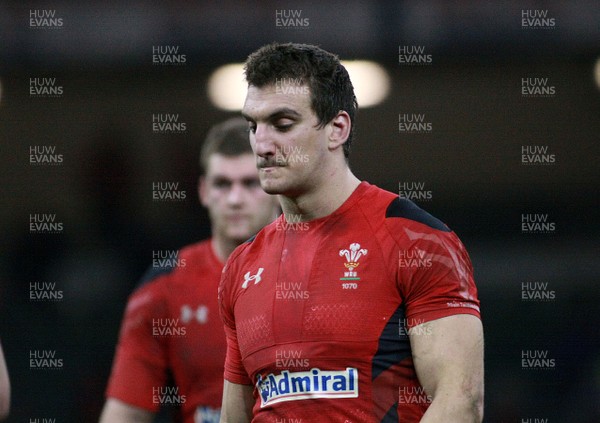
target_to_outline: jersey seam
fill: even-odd
[[[384,220],[383,224],[384,224],[387,235],[389,235],[397,249],[399,248],[399,243],[392,234],[387,224],[386,218],[384,214]],[[360,210],[372,233],[375,234],[376,232],[364,210],[362,203],[360,206]],[[374,238],[376,241],[380,251],[382,252],[382,256],[385,262],[389,264],[388,260],[383,252],[384,250],[381,244],[379,237],[375,236]],[[392,276],[392,280],[396,280],[396,289],[402,298],[397,282],[397,269],[388,276]],[[395,269],[396,264],[389,266]]]

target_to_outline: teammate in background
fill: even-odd
[[[106,393],[107,399],[100,419],[101,423],[150,422],[161,405],[180,405],[183,423],[205,423],[218,421],[222,396],[223,361],[226,347],[222,324],[218,315],[217,290],[224,262],[235,247],[242,243],[277,216],[279,209],[276,197],[266,194],[260,187],[255,161],[248,140],[247,122],[240,118],[234,118],[213,127],[207,136],[201,152],[200,164],[204,174],[199,179],[198,190],[200,201],[208,210],[211,222],[212,238],[183,248],[176,257],[156,259],[158,266],[153,266],[129,299],[122,325],[112,370]],[[174,386],[166,386],[168,379],[172,379]]]
[[[221,421],[230,423],[290,421],[315,422],[481,422],[483,410],[483,333],[471,262],[460,240],[447,226],[409,201],[356,178],[348,167],[348,157],[357,105],[349,75],[336,56],[310,44],[273,44],[265,46],[249,56],[245,68],[248,91],[242,113],[250,125],[250,141],[257,160],[261,185],[268,194],[278,194],[284,214],[230,254],[218,292],[228,345]]]
[[[7,366],[5,361],[4,354],[0,343],[0,422],[8,417],[10,410],[10,402],[11,394],[10,381]]]

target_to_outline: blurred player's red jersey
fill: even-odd
[[[328,216],[305,223],[287,223],[282,216],[264,229],[251,241],[242,245],[231,255],[224,271],[219,291],[221,311],[228,340],[225,378],[232,383],[255,385],[254,422],[299,421],[310,422],[418,422],[431,401],[419,383],[413,366],[407,330],[428,321],[456,314],[470,314],[479,317],[479,305],[469,257],[458,237],[442,223],[407,200],[363,182],[340,208]],[[428,328],[421,326],[415,329],[424,331]]]
[[[106,395],[132,405],[156,412],[161,406],[172,407],[180,405],[184,423],[217,421],[222,399],[223,377],[223,364],[226,346],[222,323],[218,315],[217,290],[223,265],[212,251],[211,242],[208,240],[183,248],[175,258],[168,254],[158,254],[153,263],[154,268],[143,284],[130,296],[123,320],[114,363]],[[170,377],[174,380],[174,385],[164,387]]]

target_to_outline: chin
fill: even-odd
[[[269,186],[262,188],[264,192],[270,195],[276,195],[283,194],[283,192],[279,189],[275,187]]]
[[[233,240],[241,244],[242,243],[248,240],[255,233],[248,230],[244,231],[237,231],[229,233],[228,237]]]
[[[273,195],[284,194],[284,190],[280,183],[275,182],[277,181],[270,180],[266,180],[268,181],[261,181],[261,188],[268,194]]]

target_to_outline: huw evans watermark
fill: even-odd
[[[153,201],[161,202],[174,201],[182,201],[186,200],[186,191],[179,188],[179,182],[152,182],[152,197]]]
[[[413,248],[409,249],[403,249],[399,250],[399,264],[398,262],[400,268],[428,268],[432,267],[432,254],[418,248]]]
[[[182,268],[186,267],[187,262],[185,258],[179,258],[179,250],[152,250],[152,267],[157,269]]]
[[[33,29],[62,29],[64,24],[63,18],[58,16],[57,15],[57,11],[54,9],[29,9],[29,27]]]
[[[157,386],[152,388],[152,400],[153,404],[158,405],[167,405],[180,406],[185,404],[187,400],[186,395],[182,395],[179,391],[179,387],[175,386]]]
[[[155,133],[161,133],[165,134],[170,133],[183,133],[187,131],[187,126],[186,122],[180,121],[180,115],[173,113],[174,114],[166,113],[156,113],[152,115],[152,131]]]
[[[398,404],[414,404],[427,405],[431,403],[433,399],[432,396],[427,394],[422,386],[400,386],[398,393]]]
[[[310,25],[310,21],[308,17],[304,16],[303,10],[299,9],[275,9],[275,25],[277,29],[308,29]]]
[[[521,232],[531,234],[550,234],[556,232],[556,223],[551,221],[548,214],[539,214],[541,213],[534,214],[528,213],[530,214],[521,214]]]
[[[56,282],[30,282],[29,287],[29,297],[30,301],[63,301],[63,291],[56,288]]]
[[[58,221],[56,213],[35,213],[29,215],[29,227],[30,233],[46,233],[51,234],[62,233],[64,229],[63,222]]]
[[[275,286],[275,298],[278,300],[305,300],[309,298],[309,292],[305,289],[303,289],[302,283],[298,282],[277,282]]]
[[[426,189],[424,182],[405,181],[407,182],[399,182],[399,197],[405,199],[413,201],[431,201],[433,196],[431,190]]]
[[[281,218],[276,220],[275,225],[276,231],[289,231],[287,230],[296,231],[308,231],[310,227],[309,226],[309,222],[303,222],[301,214],[288,213],[288,214]]]
[[[310,362],[308,358],[302,356],[302,350],[284,350],[276,349],[275,364],[276,368],[282,369],[297,368],[306,368],[310,367]]]
[[[523,97],[534,98],[538,97],[539,98],[554,97],[556,94],[556,88],[554,85],[550,85],[549,78],[527,77],[529,78],[521,78],[521,93]]]
[[[521,350],[521,365],[522,369],[544,370],[553,369],[556,367],[556,360],[550,357],[548,350]]]
[[[29,350],[29,365],[30,369],[41,370],[59,370],[63,369],[64,363],[62,358],[57,357],[57,350]]]
[[[399,320],[399,336],[404,337],[409,335],[409,330],[411,335],[425,335],[429,336],[433,333],[432,326],[428,325],[426,320],[422,319],[413,318],[409,319],[403,318]]]
[[[45,145],[34,145],[29,147],[29,163],[34,166],[43,165],[57,166],[62,165],[64,161],[64,157],[62,153],[57,153],[57,146]]]
[[[275,88],[276,94],[295,95],[309,95],[310,91],[308,86],[304,82],[303,78],[293,78],[290,77],[286,78],[276,78],[275,84]]]
[[[62,97],[64,93],[64,89],[63,86],[57,84],[57,77],[34,77],[29,79],[29,94],[30,98],[49,98]]]
[[[521,164],[526,165],[554,165],[556,162],[556,155],[549,151],[549,146],[535,145],[522,145],[521,148]]]
[[[555,290],[550,290],[548,282],[521,282],[521,297],[522,301],[534,302],[551,302],[555,301],[556,295]]]
[[[152,336],[157,337],[177,337],[186,336],[186,327],[180,325],[180,320],[177,318],[152,318]]]
[[[425,50],[425,46],[413,45],[400,45],[398,51],[398,61],[400,65],[432,65],[432,55],[427,53]]]
[[[301,146],[294,146],[288,145],[281,147],[277,147],[275,153],[275,163],[280,166],[291,164],[304,164],[309,162],[309,155],[305,153]]]
[[[156,46],[152,46],[152,61],[153,65],[185,65],[187,61],[187,55],[180,53],[180,46],[170,45],[158,45]]]
[[[549,13],[547,9],[521,9],[521,27],[525,29],[554,29],[556,26],[556,18],[549,16]]]
[[[402,113],[398,115],[398,128],[399,132],[405,134],[426,133],[430,133],[433,129],[432,122],[427,121],[426,117],[424,113]]]

